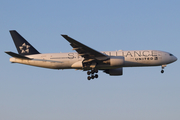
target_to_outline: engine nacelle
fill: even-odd
[[[112,76],[118,76],[123,75],[123,68],[119,68],[115,69],[112,69],[104,70],[104,72]]]
[[[124,57],[122,56],[113,56],[111,57],[110,58],[110,66],[122,66],[124,63]]]

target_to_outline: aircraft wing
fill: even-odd
[[[104,60],[110,57],[107,56],[109,55],[104,54],[93,49],[81,43],[66,35],[62,35],[62,37],[64,37],[70,44],[73,48],[73,50],[76,50],[80,56],[84,57],[86,61],[87,60],[89,59],[100,60]]]

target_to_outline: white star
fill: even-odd
[[[28,45],[25,44],[27,43],[23,43],[21,47],[20,45],[19,48],[21,51],[21,53],[27,53],[25,52],[29,53],[29,50],[30,46]]]

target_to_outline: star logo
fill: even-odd
[[[21,51],[21,53],[29,53],[29,50],[30,46],[28,45],[25,44],[27,43],[23,43],[21,47],[20,45],[19,48]]]

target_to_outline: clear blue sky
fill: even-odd
[[[59,35],[66,34],[95,49],[100,51],[117,50],[137,50],[150,49],[167,51],[173,54],[180,59],[180,1],[176,0],[108,0],[92,0],[88,1],[78,0],[70,1],[72,0],[32,0],[28,1],[22,0],[1,0],[0,5],[0,54],[1,58],[0,67],[0,120],[121,120],[176,120],[180,119],[180,77],[179,70],[180,62],[178,61],[167,66],[164,75],[160,73],[161,67],[124,68],[124,76],[112,77],[99,71],[99,78],[88,82],[86,72],[71,70],[53,70],[17,64],[11,64],[9,61],[10,56],[6,55],[3,51],[10,51],[17,52],[8,30],[16,30],[36,48],[43,53],[68,52],[72,52],[72,48],[66,40]]]

